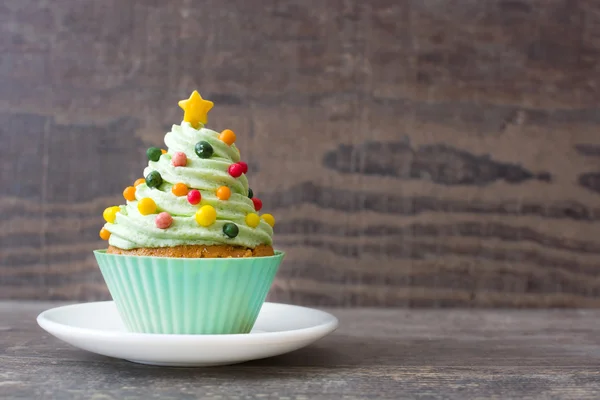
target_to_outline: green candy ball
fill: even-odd
[[[146,183],[148,187],[153,188],[158,188],[163,182],[162,177],[158,171],[151,171],[145,178]]]
[[[252,199],[254,194],[253,195],[253,191],[250,187],[248,190],[248,198]]]
[[[223,227],[223,233],[230,238],[235,238],[239,233],[239,229],[237,225],[233,223],[225,223]]]
[[[213,155],[214,151],[214,150],[211,144],[206,141],[199,141],[195,146],[195,151],[198,156],[199,157],[205,159],[209,158]]]
[[[161,149],[156,147],[151,147],[146,151],[148,160],[153,161],[155,162],[159,160],[162,153]]]

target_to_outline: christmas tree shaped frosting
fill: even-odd
[[[148,162],[143,177],[122,192],[128,204],[106,208],[103,214],[106,222],[99,235],[111,245],[123,249],[130,249],[146,247],[172,247],[182,245],[214,245],[223,244],[253,248],[261,244],[272,245],[274,218],[269,214],[258,215],[263,205],[249,187],[247,177],[248,165],[240,159],[240,153],[235,145],[236,135],[229,128],[219,133],[206,128],[207,114],[213,106],[212,102],[203,99],[195,90],[189,99],[180,101],[179,105],[185,111],[182,125],[173,125],[164,140],[168,150],[152,147],[147,150]]]

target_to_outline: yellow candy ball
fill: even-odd
[[[275,218],[270,214],[263,214],[262,217],[263,220],[272,227],[274,227],[275,223]]]
[[[205,205],[198,209],[195,215],[195,218],[198,224],[202,226],[207,227],[213,224],[216,220],[216,216],[217,216],[215,208],[209,205]]]
[[[247,225],[252,228],[256,228],[259,224],[260,222],[260,218],[257,214],[253,213],[248,213],[245,219]]]
[[[138,203],[138,208],[139,212],[143,215],[155,214],[157,210],[157,207],[155,201],[150,198],[142,198]]]
[[[103,214],[104,220],[110,223],[114,223],[116,218],[116,214],[120,211],[120,207],[118,206],[112,206],[114,207],[109,207],[104,210]]]

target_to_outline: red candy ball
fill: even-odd
[[[172,165],[176,167],[183,167],[187,165],[187,157],[185,153],[181,152],[175,152],[172,157]]]
[[[255,197],[254,197],[251,199],[254,205],[256,211],[260,211],[261,210],[263,205],[261,200]]]
[[[189,191],[187,195],[188,202],[193,205],[194,205],[198,204],[201,200],[201,194],[197,189],[193,189]]]
[[[247,163],[241,161],[237,163],[237,164],[241,165],[243,169],[242,171],[245,175],[248,171],[248,167]]]
[[[243,173],[243,166],[238,163],[237,163],[229,166],[228,171],[231,176],[235,178],[236,178],[240,177]]]
[[[172,217],[169,213],[165,212],[161,212],[156,216],[155,221],[157,228],[162,229],[166,229],[170,227],[173,222],[173,218]]]

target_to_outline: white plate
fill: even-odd
[[[76,347],[102,355],[124,359],[138,363],[169,366],[208,366],[233,364],[282,354],[296,350],[308,345],[334,331],[338,325],[338,320],[330,314],[309,308],[273,303],[264,303],[253,330],[248,334],[220,335],[178,335],[131,333],[127,332],[119,316],[113,301],[71,305],[55,308],[42,312],[37,319],[38,324],[45,330],[60,339]]]

